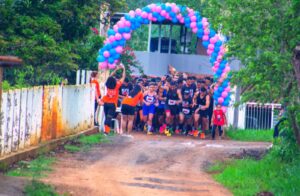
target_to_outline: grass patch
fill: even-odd
[[[233,140],[244,141],[255,141],[268,142],[272,142],[273,140],[273,130],[255,130],[248,129],[244,130],[230,130],[226,131],[226,136]]]
[[[255,195],[260,192],[265,191],[271,192],[274,194],[282,196],[296,195],[300,195],[300,156],[299,156],[289,163],[281,161],[281,159],[273,154],[271,153],[267,154],[263,159],[258,161],[251,159],[234,160],[226,163],[218,163],[214,165],[208,169],[209,173],[218,173],[213,175],[215,179],[229,189],[234,195],[243,196],[251,196]]]
[[[48,185],[38,181],[34,180],[33,179],[31,183],[26,185],[24,191],[25,195],[28,196],[59,196],[59,195],[51,185]]]
[[[54,157],[50,157],[44,156],[42,155],[31,161],[21,161],[18,163],[17,163],[16,167],[6,173],[7,176],[19,176],[37,178],[46,177],[48,173],[52,171],[51,167],[53,163],[54,163],[56,159]]]
[[[65,146],[64,144],[64,149],[72,153],[78,152],[82,150],[85,151],[87,151],[91,146],[96,145],[102,143],[109,143],[110,141],[110,139],[106,136],[100,133],[96,134],[90,135],[87,135],[89,136],[83,135],[76,139],[72,141],[69,141]]]

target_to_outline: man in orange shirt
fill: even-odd
[[[97,71],[93,71],[91,74],[91,76],[90,83],[95,85],[95,96],[94,113],[95,117],[94,118],[94,123],[97,127],[98,125],[97,108],[101,98],[100,87],[99,83],[97,79],[98,73]]]
[[[112,123],[112,119],[115,117],[116,109],[118,101],[119,93],[119,89],[121,86],[125,78],[126,74],[125,68],[124,65],[120,65],[114,70],[108,78],[105,85],[106,85],[107,91],[105,96],[103,96],[102,101],[104,105],[105,123],[104,121],[105,127],[105,134],[109,134],[111,129],[113,125]],[[120,80],[117,80],[114,76],[117,71],[119,70],[122,69],[123,71],[122,76]]]

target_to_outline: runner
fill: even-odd
[[[182,98],[180,89],[177,89],[176,82],[172,81],[170,84],[170,86],[168,87],[166,103],[166,118],[167,130],[172,133],[172,132],[176,130],[176,122],[173,120],[178,116],[179,112],[179,105],[182,101]]]
[[[165,122],[165,111],[166,99],[167,93],[166,89],[161,86],[159,87],[158,96],[158,104],[159,102],[156,112],[159,130],[160,134],[161,132],[162,134],[166,127]]]
[[[181,94],[189,93],[191,98],[193,98],[196,91],[196,86],[194,82],[193,84],[193,77],[189,76],[191,77],[188,77],[188,78],[185,85],[183,85],[182,89]]]
[[[98,117],[97,112],[98,114],[97,109],[99,104],[101,100],[101,96],[100,87],[98,80],[98,73],[97,71],[93,71],[91,75],[90,83],[95,85],[95,95],[94,112],[94,125],[97,126],[98,126],[99,122],[98,124]]]
[[[179,131],[176,132],[178,135],[181,131],[181,134],[187,135],[190,130],[191,132],[192,128],[192,124],[193,120],[192,116],[193,104],[193,100],[190,96],[190,93],[186,92],[185,92],[183,96],[182,103],[180,110],[179,119],[180,124],[179,125]]]
[[[113,127],[112,119],[115,117],[116,109],[118,103],[119,89],[121,86],[125,78],[126,74],[125,66],[121,64],[121,65],[116,68],[111,74],[108,78],[105,85],[106,85],[107,90],[106,94],[102,99],[103,105],[104,103],[104,108],[105,120],[104,125],[105,123],[105,128],[104,133],[105,135],[110,133],[110,131]],[[122,77],[118,82],[117,80],[114,76],[118,70],[120,70],[121,69],[123,70]]]
[[[190,134],[192,134],[197,137],[199,133],[198,128],[199,128],[199,124],[201,124],[201,129],[203,132],[208,130],[208,110],[210,103],[210,98],[208,94],[207,96],[207,92],[205,88],[201,88],[200,91],[195,94],[193,102],[194,102],[195,109],[194,120],[194,131]]]
[[[147,133],[148,134],[152,134],[152,122],[155,111],[155,105],[157,102],[157,94],[155,91],[155,83],[149,83],[149,87],[147,91],[146,90],[144,94],[143,109],[143,117],[144,123],[147,123],[147,129],[146,127]]]
[[[138,103],[142,104],[143,102],[143,94],[140,86],[139,85],[135,85],[133,89],[133,90],[130,91],[128,96],[123,99],[122,104],[121,111],[122,115],[121,122],[121,133],[122,135],[123,131],[128,133],[129,134],[131,133],[133,125],[135,110],[136,112],[136,107]]]

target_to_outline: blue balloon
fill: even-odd
[[[216,58],[212,58],[211,56],[210,61],[210,62],[213,66],[213,64],[216,60]]]
[[[215,46],[217,47],[214,48],[214,52],[218,53],[220,51],[220,47]]]
[[[222,44],[222,42],[221,41],[217,41],[215,44],[216,47],[220,47]]]
[[[166,5],[164,4],[162,4],[161,7],[163,10],[166,10]]]
[[[124,46],[126,44],[126,40],[125,39],[121,39],[119,42],[120,47],[121,46]]]
[[[123,32],[124,34],[124,28],[120,28],[119,27],[118,32],[122,34]]]
[[[211,57],[216,59],[218,55],[216,52],[213,52],[211,56]]]
[[[109,29],[107,33],[109,38],[109,36],[115,35],[115,31],[113,29]]]
[[[124,16],[125,19],[129,21],[131,20],[131,18],[129,14],[127,12]]]
[[[177,23],[178,21],[178,19],[177,18],[173,18],[172,21],[173,23]]]
[[[165,19],[161,16],[160,16],[156,19],[160,22],[161,22]]]
[[[186,24],[190,24],[191,22],[190,18],[186,18],[188,17],[184,18],[185,25]]]
[[[167,12],[171,12],[172,10],[173,9],[169,6],[166,6],[166,10]]]
[[[200,31],[201,29],[203,33],[203,26],[202,22],[197,22],[197,27]]]
[[[220,69],[218,69],[216,73],[218,77],[220,77],[222,73],[222,70]]]
[[[101,55],[100,54],[97,58],[97,61],[100,62],[104,62],[105,61],[105,57]]]
[[[110,55],[112,55],[112,56],[117,53],[115,49],[110,49],[109,53],[110,51]]]
[[[108,61],[110,64],[114,63],[114,60],[111,56],[108,60]]]
[[[226,67],[225,66],[224,64],[220,64],[219,69],[222,70]]]
[[[160,15],[156,12],[154,12],[153,11],[152,16],[157,19]]]
[[[114,48],[118,46],[119,45],[117,41],[114,41],[112,44],[112,45]]]
[[[207,50],[209,44],[211,44],[207,41],[203,41],[202,44]]]
[[[147,19],[144,19],[143,22],[145,24],[149,24],[151,22]]]
[[[106,50],[110,50],[112,47],[112,45],[111,44],[107,44],[106,46]]]
[[[212,29],[210,29],[210,32],[209,37],[214,37],[216,34],[216,32]]]
[[[176,14],[174,12],[170,12],[169,14],[171,18],[176,18]]]
[[[125,33],[130,33],[131,29],[129,27],[125,27],[124,30]]]

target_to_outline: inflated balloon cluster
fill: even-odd
[[[226,106],[229,106],[230,98],[230,84],[228,76],[230,69],[228,62],[224,57],[225,53],[225,46],[216,33],[211,27],[206,17],[201,17],[200,13],[185,6],[177,5],[174,3],[167,3],[163,4],[151,4],[141,9],[132,10],[118,21],[113,27],[113,29],[108,30],[108,36],[104,43],[105,43],[104,47],[100,50],[97,59],[99,63],[99,69],[115,69],[117,64],[119,63],[119,59],[127,40],[131,38],[132,31],[138,28],[143,24],[148,24],[151,22],[160,22],[167,20],[177,23],[184,24],[187,28],[191,28],[193,33],[197,34],[198,37],[202,39],[203,46],[207,49],[207,53],[210,57],[210,61],[212,65],[212,69],[214,73],[214,78],[216,82],[214,89],[214,93],[213,97],[216,103],[222,104],[224,110],[226,110]]]

